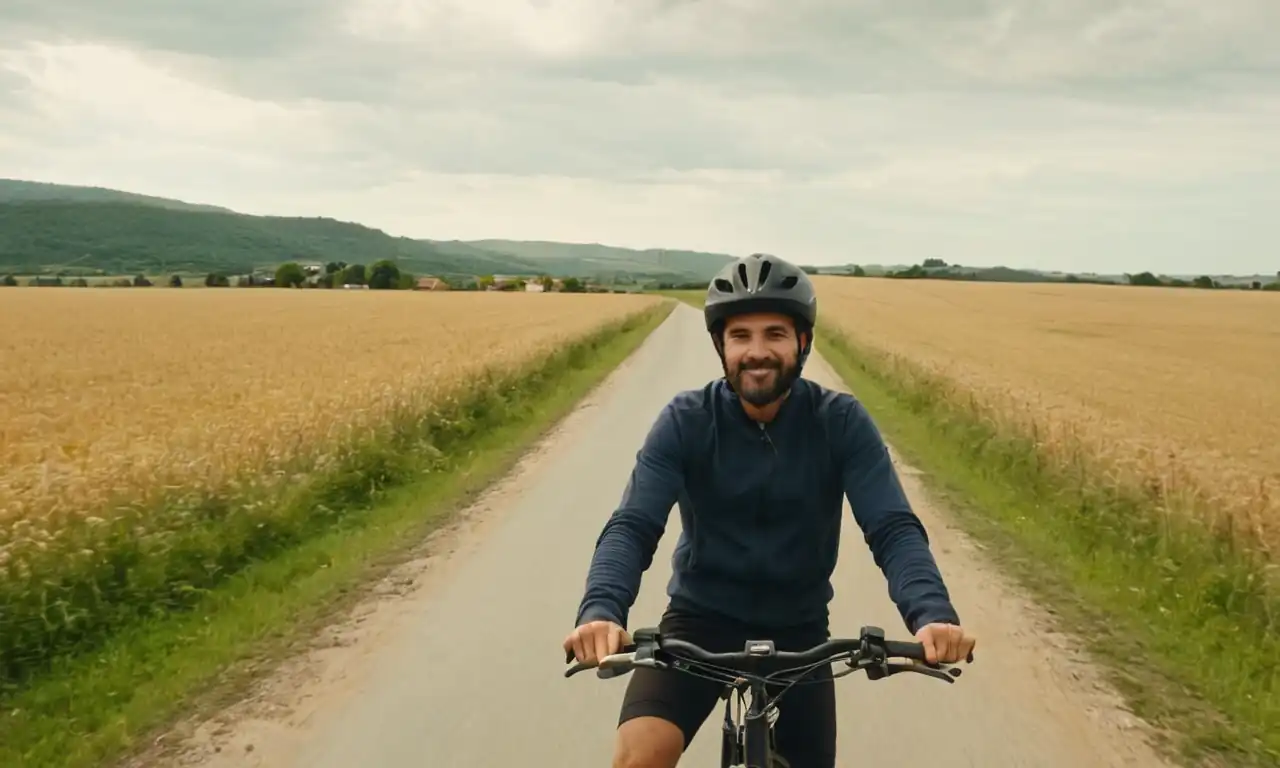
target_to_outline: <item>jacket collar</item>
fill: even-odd
[[[754,420],[747,414],[742,405],[741,399],[725,377],[721,377],[716,383],[718,391],[718,398],[723,406],[731,411],[735,421],[754,430],[759,430],[759,423]],[[773,421],[765,425],[770,428],[784,423],[800,406],[797,402],[806,398],[809,392],[805,378],[801,377],[793,381],[789,394],[784,401]]]

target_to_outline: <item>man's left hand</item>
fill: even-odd
[[[966,634],[961,626],[944,623],[931,623],[919,629],[914,637],[923,645],[927,661],[931,664],[944,663],[955,663],[968,658],[976,644],[976,638]]]

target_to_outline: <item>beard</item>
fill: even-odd
[[[767,406],[781,398],[791,387],[798,377],[798,366],[786,367],[779,360],[766,360],[741,365],[728,377],[736,393],[746,402],[757,407]],[[762,382],[747,374],[747,371],[772,371]]]

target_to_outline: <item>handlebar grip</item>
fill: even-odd
[[[919,661],[926,661],[926,657],[923,644],[918,642],[885,640],[885,646],[888,656],[908,658]]]

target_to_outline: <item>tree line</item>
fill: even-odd
[[[925,279],[994,282],[1032,282],[1049,283],[1054,282],[1161,287],[1189,288],[1219,290],[1247,290],[1280,291],[1280,271],[1275,281],[1267,282],[1256,280],[1238,283],[1225,283],[1208,276],[1200,276],[1193,279],[1162,277],[1148,271],[1132,274],[1125,273],[1123,283],[1096,277],[1066,274],[1062,277],[1003,267],[980,268],[967,270],[959,265],[950,265],[942,259],[930,258],[904,269],[887,271],[883,276],[892,279]],[[851,271],[836,274],[859,277],[867,276],[860,266],[854,266]],[[819,272],[816,267],[804,267],[805,271],[815,275]]]
[[[383,259],[370,264],[330,261],[320,269],[291,261],[281,264],[270,274],[255,272],[233,276],[222,272],[208,272],[202,281],[206,287],[263,287],[332,289],[347,286],[358,286],[376,290],[409,290],[417,287],[417,277],[391,260]],[[588,286],[576,276],[557,280],[548,275],[502,281],[499,285],[495,276],[490,274],[471,278],[438,278],[452,290],[476,290],[524,291],[529,282],[535,282],[549,292],[558,287],[561,292],[579,293],[588,291]],[[28,286],[51,286],[87,287],[91,284],[83,277],[65,278],[61,275],[46,276],[42,275],[25,279]],[[139,274],[131,278],[120,277],[98,285],[109,287],[147,287],[155,284],[145,274]],[[0,286],[19,286],[19,279],[13,275],[0,276]],[[166,283],[171,287],[184,287],[183,276],[174,273]]]

